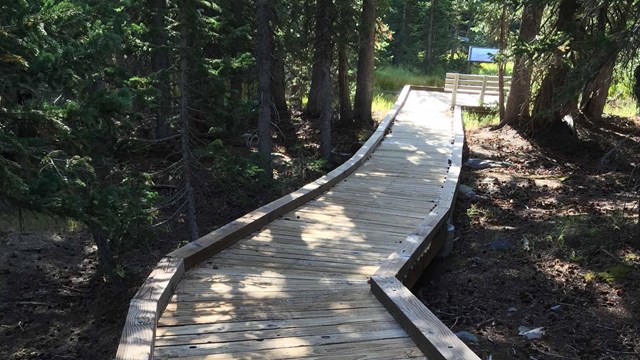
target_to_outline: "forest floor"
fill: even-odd
[[[526,140],[511,128],[492,131],[487,127],[467,130],[467,158],[495,160],[492,167],[481,169],[464,166],[460,183],[470,187],[459,193],[454,215],[455,237],[452,256],[434,261],[413,291],[454,332],[459,334],[482,359],[618,359],[640,359],[640,229],[638,222],[640,147],[640,119],[607,118],[601,125],[582,120],[579,124],[578,141],[569,141],[562,134],[548,135],[544,143]],[[538,339],[529,339],[520,334],[532,329],[529,335],[545,333]],[[475,194],[463,195],[471,189]]]

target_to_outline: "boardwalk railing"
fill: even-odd
[[[487,75],[461,74],[457,73],[447,73],[446,75],[444,91],[452,93],[451,102],[451,107],[456,106],[457,93],[479,94],[480,100],[479,98],[480,106],[484,104],[485,95],[496,96],[499,94],[499,76]],[[504,76],[504,89],[505,93],[509,93],[511,82],[511,76]]]
[[[317,197],[339,182],[355,170],[370,157],[373,151],[384,138],[396,116],[406,101],[412,86],[405,86],[396,102],[372,136],[352,158],[328,174],[294,192],[272,202],[168,254],[160,261],[131,301],[116,358],[121,360],[128,359],[153,359],[156,332],[158,321],[185,271],[223,250],[284,214]],[[372,291],[401,324],[425,354],[434,359],[479,359],[476,355],[427,309],[407,288],[412,286],[442,245],[443,226],[451,213],[459,175],[464,137],[459,106],[455,111],[454,124],[453,155],[438,204],[418,227],[387,260],[371,278]]]
[[[426,267],[441,249],[446,237],[446,222],[453,210],[459,176],[462,164],[462,153],[464,141],[464,133],[460,106],[454,108],[454,133],[452,157],[440,200],[424,221],[418,225],[415,232],[407,236],[400,247],[388,257],[386,261],[371,278],[372,290],[376,296],[394,316],[429,359],[480,359],[477,355],[472,351],[417,298],[409,290],[421,275]]]

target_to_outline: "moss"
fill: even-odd
[[[610,283],[622,280],[626,277],[627,274],[633,270],[633,268],[629,266],[625,265],[616,265],[609,268],[602,272],[599,272],[598,275],[605,283]]]
[[[573,254],[573,255],[570,256],[569,261],[579,265],[582,265],[586,263],[586,258],[583,256]]]

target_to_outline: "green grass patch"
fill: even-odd
[[[443,87],[445,74],[443,73],[425,74],[400,67],[389,66],[376,69],[374,76],[374,88],[379,90],[379,92],[400,92],[405,85],[430,86],[439,87]]]
[[[378,112],[379,113],[385,113],[389,111],[393,106],[397,98],[398,93],[390,93],[374,92],[374,95],[372,105],[372,112],[374,113]]]
[[[55,217],[35,212],[23,211],[21,216],[18,211],[9,213],[8,212],[0,213],[0,229],[11,231],[40,232],[55,233],[73,232],[80,229],[84,226],[76,220]]]
[[[490,126],[494,126],[500,123],[499,115],[495,112],[482,113],[471,111],[465,111],[463,114],[463,120],[465,128],[470,130]]]
[[[606,269],[605,271],[598,273],[598,276],[605,282],[610,284],[616,282],[620,281],[625,279],[626,277],[633,269],[632,267],[624,265],[616,265]]]
[[[480,75],[498,75],[498,64],[494,63],[482,63],[478,64],[475,64],[470,67],[470,73]],[[511,75],[513,71],[513,62],[507,62],[505,70],[505,75]]]
[[[637,102],[630,98],[626,98],[622,100],[613,101],[609,101],[605,106],[604,112],[615,116],[624,117],[632,117],[637,115],[638,111],[638,107]]]

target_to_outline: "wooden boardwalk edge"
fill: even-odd
[[[185,271],[230,246],[240,239],[248,235],[284,214],[300,206],[319,195],[346,177],[362,164],[384,138],[393,121],[406,101],[412,86],[407,85],[403,89],[394,105],[369,139],[349,160],[326,175],[294,192],[272,202],[170,253],[160,261],[131,301],[116,356],[116,360],[148,360],[154,357],[155,334],[158,320],[165,308],[175,288]]]
[[[460,105],[454,108],[454,140],[450,166],[438,204],[418,227],[415,232],[407,237],[396,251],[392,253],[371,278],[372,292],[396,319],[429,359],[445,359],[478,360],[481,359],[428,309],[407,287],[411,287],[440,249],[446,235],[446,222],[452,211],[457,191],[457,185],[462,163],[462,154],[464,142],[464,132]]]

